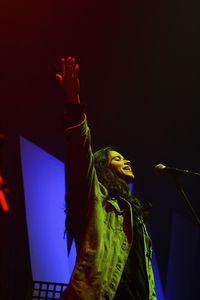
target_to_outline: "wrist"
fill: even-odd
[[[68,127],[73,126],[77,124],[82,122],[84,118],[85,109],[85,105],[81,103],[67,102],[66,105],[65,110],[62,121],[63,125],[65,128]]]
[[[73,104],[80,104],[80,97],[78,93],[77,95],[73,96],[67,96],[66,99],[66,103]]]

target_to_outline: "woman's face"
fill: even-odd
[[[111,169],[120,177],[126,181],[127,183],[133,181],[133,180],[135,177],[132,171],[131,167],[131,163],[130,161],[125,159],[121,154],[116,151],[109,151],[108,166]]]

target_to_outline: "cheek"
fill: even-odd
[[[122,167],[118,164],[113,164],[112,169],[115,173],[119,174],[123,173]]]

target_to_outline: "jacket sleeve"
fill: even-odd
[[[87,124],[87,119],[85,114],[79,114],[79,120],[74,120],[78,117],[71,117],[71,122],[68,121],[67,127],[65,128],[65,132],[67,143],[66,172],[66,176],[67,186],[66,184],[67,205],[66,209],[67,215],[67,229],[75,236],[80,235],[81,231],[84,231],[84,227],[87,221],[87,217],[93,201],[97,201],[100,197],[95,197],[101,193],[100,184],[99,184],[94,166],[94,162],[93,155],[91,147],[91,141],[90,130]]]

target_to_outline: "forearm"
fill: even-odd
[[[84,105],[80,103],[80,99],[79,94],[80,90],[80,86],[78,74],[79,66],[73,57],[69,57],[65,60],[63,57],[61,60],[61,72],[55,76],[57,76],[65,93],[66,105],[66,110],[64,115],[63,122],[67,143],[67,156],[66,160],[67,174],[67,194],[76,201],[80,201],[83,197],[85,202],[90,197],[91,191],[94,187],[94,182],[97,182],[96,172],[94,167],[92,150],[91,149],[91,144],[90,131],[87,125],[86,116],[84,110]]]

